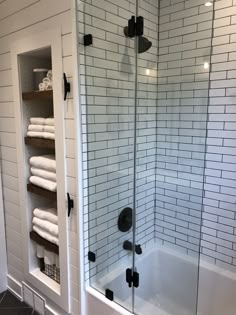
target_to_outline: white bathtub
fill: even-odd
[[[176,251],[170,250],[163,247],[155,247],[144,254],[138,257],[136,265],[140,276],[140,287],[134,290],[134,313],[140,315],[196,315],[198,288],[198,259],[177,253]],[[201,262],[200,273],[198,310],[198,315],[236,315],[236,275],[230,272],[222,270],[216,266]],[[86,292],[87,310],[86,315],[119,315],[117,314],[130,315],[132,312],[132,289],[128,288],[125,278],[125,270],[131,265],[124,264],[106,276],[99,280],[99,286],[104,293],[107,288],[114,292],[114,298],[115,302],[111,302],[95,289],[89,287]]]

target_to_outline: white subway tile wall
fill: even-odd
[[[205,183],[204,187],[205,191],[203,221],[202,240],[202,257],[223,268],[236,272],[236,229],[235,231],[236,223],[236,153],[235,149],[236,141],[236,101],[235,86],[236,72],[235,53],[236,49],[235,44],[236,0],[217,0],[215,4],[214,33],[213,42],[210,96],[207,147],[205,179]]]
[[[201,223],[203,204],[204,171],[207,129],[208,107],[209,78],[213,20],[213,6],[205,7],[205,0],[193,1],[172,1],[161,0],[160,3],[158,79],[157,147],[156,182],[156,202],[155,237],[158,242],[166,246],[170,246],[186,254],[198,257],[200,251]]]

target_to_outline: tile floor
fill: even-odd
[[[33,310],[33,309],[23,302],[22,302],[19,300],[12,294],[8,291],[6,291],[0,294],[0,315],[39,315],[38,313]]]

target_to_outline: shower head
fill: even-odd
[[[138,53],[143,53],[149,50],[152,46],[152,42],[147,39],[146,37],[140,36],[138,40]]]
[[[138,39],[138,53],[143,53],[149,50],[152,46],[152,42],[147,39],[147,38],[143,36],[139,36]],[[128,26],[124,27],[124,33],[126,37],[130,37],[129,34],[128,27],[126,27]],[[133,38],[132,36],[131,38]]]

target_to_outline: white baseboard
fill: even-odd
[[[7,276],[8,282],[8,287],[9,291],[11,291],[16,297],[22,301],[23,300],[22,295],[22,286],[19,282],[9,275]]]
[[[9,291],[11,291],[13,295],[15,295],[19,300],[23,301],[22,284],[13,278],[12,276],[8,275],[7,280],[8,278],[8,287]],[[54,302],[46,301],[45,310],[46,308],[46,315],[67,315],[67,314],[54,304],[53,307],[51,304]],[[41,295],[33,288],[32,287],[32,291],[36,293],[37,295]],[[30,288],[29,284],[28,287]]]

